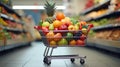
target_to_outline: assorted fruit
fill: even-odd
[[[84,46],[85,44],[85,40],[86,38],[88,33],[93,26],[92,24],[88,24],[84,21],[80,21],[73,18],[66,17],[64,14],[65,13],[60,12],[56,12],[55,14],[55,3],[53,2],[46,1],[45,8],[46,13],[48,16],[45,21],[42,20],[39,24],[39,26],[35,26],[34,28],[38,30],[42,30],[42,33],[45,35],[41,35],[47,39],[46,43],[47,42],[50,44],[47,46]]]
[[[35,26],[36,29],[39,30],[43,30],[41,31],[45,34],[43,35],[47,38],[47,42],[48,41],[50,46],[67,46],[65,45],[74,46],[84,46],[85,44],[85,40],[89,31],[93,26],[92,24],[87,24],[86,22],[82,21],[76,21],[75,19],[71,18],[65,16],[64,13],[60,12],[59,12],[55,14],[55,20],[52,21],[52,23],[48,21],[46,21],[40,22],[40,25],[39,26]]]

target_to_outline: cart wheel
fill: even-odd
[[[84,59],[80,59],[80,63],[83,64],[85,63],[85,60]]]
[[[76,59],[72,58],[70,60],[73,64],[75,60]]]
[[[50,65],[51,63],[51,61],[49,61],[45,64]]]
[[[45,56],[43,62],[46,63],[48,62],[47,56],[46,58]]]

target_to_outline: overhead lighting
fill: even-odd
[[[33,5],[26,6],[28,5],[24,6],[19,6],[21,5],[17,6],[19,5],[15,5],[11,8],[16,9],[39,9],[43,10],[44,8],[44,6],[31,6]],[[64,6],[56,6],[56,9],[61,10],[63,10],[67,8]]]

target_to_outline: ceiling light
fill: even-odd
[[[17,6],[19,5],[15,5],[11,8],[16,9],[42,9],[43,11],[44,7],[45,6],[31,6],[33,5],[27,6],[28,5],[24,6],[19,6],[21,5]],[[61,10],[63,10],[67,8],[64,6],[56,6],[56,9]]]

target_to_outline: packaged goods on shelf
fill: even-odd
[[[83,11],[84,12],[80,14],[84,17],[83,21],[84,20],[87,22],[92,23],[95,27],[92,28],[93,31],[90,31],[90,34],[88,36],[88,44],[90,43],[94,45],[90,45],[88,46],[92,46],[104,49],[115,52],[120,53],[119,51],[120,47],[120,22],[119,23],[120,19],[120,10],[119,12],[120,6],[120,1],[118,0],[109,0],[104,3],[99,5],[96,5],[87,10]],[[98,1],[103,1],[101,0],[100,0]],[[104,9],[105,9],[104,11],[103,9]],[[103,11],[102,13],[102,9]]]
[[[95,18],[100,16],[106,13],[107,11],[107,9],[102,9],[98,11],[94,11],[90,13],[85,16],[87,18]]]
[[[0,13],[1,11],[0,15],[1,13],[0,20],[0,46],[1,44],[0,48],[4,47],[3,48],[5,49],[0,50],[1,51],[17,47],[17,46],[21,46],[25,44],[26,46],[26,44],[31,42],[34,40],[28,40],[33,38],[32,37],[30,33],[24,29],[25,26],[21,18],[23,16],[21,16],[17,13],[13,9],[6,5],[1,2],[0,3]]]

